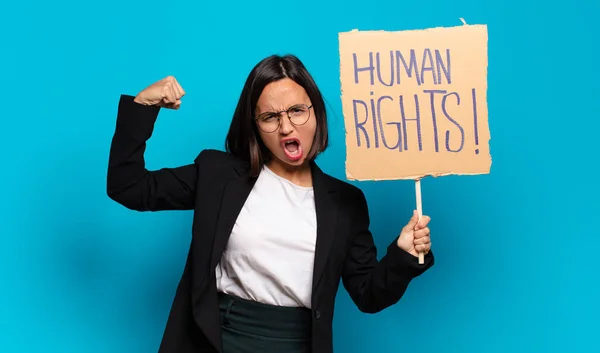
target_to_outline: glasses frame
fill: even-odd
[[[272,133],[276,131],[281,127],[281,123],[282,113],[286,113],[288,119],[293,126],[301,126],[307,123],[310,119],[310,112],[314,105],[309,105],[301,103],[299,104],[294,104],[288,109],[275,112],[266,112],[261,114],[255,118],[256,126],[262,131],[266,133]],[[300,107],[298,106],[302,106],[306,108],[308,112],[308,116],[304,122],[300,124],[295,124],[290,116],[290,111],[294,108]],[[278,123],[276,128],[271,131],[266,130],[261,128],[260,124],[259,119],[266,115],[273,115],[277,117]]]

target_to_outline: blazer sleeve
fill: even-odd
[[[378,261],[377,252],[372,235],[369,229],[370,221],[367,203],[363,192],[357,189],[355,205],[357,205],[355,217],[354,234],[343,267],[342,278],[343,284],[353,301],[362,312],[371,313],[376,313],[398,302],[404,294],[411,280],[423,273],[434,264],[434,257],[432,251],[425,255],[424,264],[419,264],[417,257],[398,247],[396,243],[397,238],[388,246],[386,254]]]
[[[112,140],[110,148],[107,178],[107,194],[113,200],[130,209],[140,211],[179,210],[193,209],[195,202],[195,191],[197,176],[197,167],[194,163],[174,168],[163,168],[159,170],[150,171],[146,169],[144,155],[147,140],[151,137],[160,108],[156,106],[148,106],[136,103],[133,96],[127,95],[121,95],[119,100],[116,127]]]

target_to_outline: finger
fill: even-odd
[[[428,227],[424,227],[426,228],[420,229],[414,232],[414,236],[416,239],[425,237],[430,235],[430,230]]]
[[[164,84],[162,89],[163,91],[163,98],[162,100],[166,106],[167,105],[174,103],[175,100],[173,100],[172,95],[170,88],[168,84]]]
[[[180,84],[175,80],[174,83],[175,89],[178,96],[178,99],[181,99],[185,94],[185,92]]]
[[[174,84],[173,87],[175,93],[175,97],[178,101],[179,100],[183,97],[183,95],[182,91],[177,84]]]
[[[176,100],[175,102],[171,103],[163,103],[162,106],[163,107],[170,109],[178,110],[180,108],[181,104],[181,100]]]
[[[172,103],[175,104],[176,102],[179,98],[174,85],[175,84],[171,83],[167,86],[169,86],[170,98]]]
[[[431,242],[430,240],[426,240],[418,239],[420,240],[416,240],[413,242],[413,246],[416,248],[418,246],[431,246]]]
[[[425,244],[421,245],[417,245],[415,246],[415,250],[420,253],[422,252],[424,253],[429,251],[430,249],[430,244]]]
[[[176,80],[173,78],[174,79],[170,80],[168,84],[173,95],[173,97],[175,101],[178,100],[182,97],[182,95],[180,91]]]
[[[172,97],[173,101],[170,103],[174,103],[174,102],[182,97],[184,93],[183,90],[177,81],[174,76],[167,76],[163,81],[165,85],[169,86],[172,93]]]
[[[427,244],[431,242],[431,237],[427,236],[426,236],[418,238],[416,236],[414,240],[413,239],[413,244]]]
[[[429,244],[431,242],[430,237],[426,236],[427,237],[422,237],[414,240],[413,243],[415,245],[422,245]]]
[[[416,226],[416,230],[417,229],[425,228],[428,225],[430,221],[430,217],[425,215],[423,215]]]

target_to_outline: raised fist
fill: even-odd
[[[181,104],[181,99],[185,94],[184,90],[173,76],[169,76],[154,83],[143,90],[135,97],[134,101],[140,104],[147,105],[151,105],[178,110]]]

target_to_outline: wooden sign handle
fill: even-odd
[[[421,219],[423,214],[422,209],[421,188],[420,179],[416,179],[415,181],[416,199],[417,210],[419,218],[419,222]],[[425,254],[423,252],[419,252],[418,255],[419,260],[419,264],[424,264],[424,256]]]

